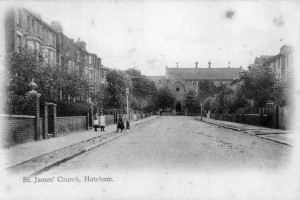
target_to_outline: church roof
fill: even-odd
[[[165,76],[148,76],[146,77],[155,82],[159,82],[159,80],[164,81],[165,80]]]
[[[166,68],[166,79],[176,79],[179,77],[186,80],[200,80],[198,79],[207,80],[232,80],[235,78],[239,78],[239,74],[242,70],[242,68]]]

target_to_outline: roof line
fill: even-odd
[[[240,67],[235,68],[229,67],[231,68],[226,67],[222,68],[169,68],[169,67],[166,69],[240,69]]]

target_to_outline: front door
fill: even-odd
[[[176,112],[181,112],[181,105],[182,104],[178,103],[176,105]]]

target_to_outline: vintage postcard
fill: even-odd
[[[299,123],[300,87],[299,51],[300,37],[300,1],[196,1],[192,0],[162,1],[77,0],[71,1],[37,0],[33,1],[0,1],[0,86],[1,180],[0,199],[41,199],[45,200],[68,199],[222,199],[227,200],[280,199],[297,200],[300,195],[300,147]]]

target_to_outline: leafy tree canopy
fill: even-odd
[[[7,68],[9,79],[9,83],[6,89],[6,97],[8,105],[16,108],[10,110],[17,114],[23,111],[17,111],[17,107],[22,108],[19,104],[24,104],[25,100],[20,96],[24,96],[30,89],[28,85],[34,78],[34,82],[38,85],[36,90],[41,94],[41,102],[52,102],[59,103],[59,90],[62,90],[64,95],[78,96],[87,94],[88,81],[85,77],[81,75],[76,72],[71,72],[67,70],[65,66],[60,66],[45,62],[42,55],[38,52],[27,49],[22,49],[18,52],[14,52],[8,55],[7,56]]]
[[[185,105],[187,109],[188,113],[199,113],[201,108],[200,106],[200,102],[197,96],[197,94],[194,90],[190,90],[190,92],[189,90],[185,96]]]
[[[159,108],[164,109],[169,108],[173,108],[174,106],[175,101],[175,97],[170,89],[169,89],[165,87],[166,88],[160,88],[158,91],[157,100],[157,104]]]
[[[257,65],[252,67],[241,76],[241,92],[246,95],[244,96],[248,99],[254,99],[256,104],[255,106],[258,107],[265,107],[267,101],[270,100],[275,100],[275,97],[273,93],[276,80],[275,77],[275,73],[273,69],[271,67],[267,66],[259,65]]]
[[[126,80],[125,76],[123,72],[115,69],[110,69],[108,72],[106,77],[107,85],[105,89],[104,98],[104,103],[106,108],[123,109],[125,108],[126,104]]]
[[[130,100],[133,107],[131,108],[134,109],[148,111],[150,111],[154,109],[156,100],[157,98],[157,90],[154,82],[143,75],[141,75],[140,71],[131,68],[131,69],[126,70],[126,72],[131,78],[131,96]]]

